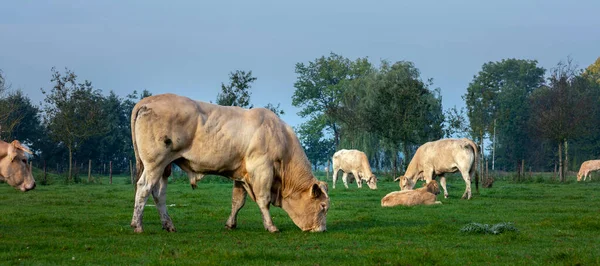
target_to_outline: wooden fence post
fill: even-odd
[[[88,165],[88,183],[92,182],[91,181],[91,160],[90,158]]]
[[[112,183],[112,161],[109,161],[109,181],[111,185]]]
[[[42,183],[47,184],[47,173],[46,166],[46,162],[44,159],[43,164],[43,178],[44,182]]]
[[[133,170],[132,162],[133,161],[129,160],[130,177],[132,183],[135,187],[134,181],[134,177]]]

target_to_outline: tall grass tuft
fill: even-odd
[[[515,227],[513,223],[509,222],[504,222],[496,224],[491,226],[487,224],[484,224],[472,222],[464,226],[460,231],[464,233],[481,234],[492,234],[496,235],[504,232],[511,231],[518,232],[519,230]]]

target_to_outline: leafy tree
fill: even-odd
[[[461,138],[465,137],[469,137],[470,132],[470,126],[468,121],[466,118],[467,116],[465,112],[465,108],[459,109],[455,106],[445,111],[444,117],[447,119],[445,121],[446,125],[444,128],[444,134],[446,138],[456,137]]]
[[[35,149],[38,141],[42,138],[45,133],[40,121],[39,110],[37,106],[32,105],[31,100],[19,90],[17,90],[9,94],[7,98],[2,100],[13,106],[13,111],[8,113],[6,117],[6,125],[12,125],[11,131],[4,135],[8,140],[17,139],[23,143],[27,143],[30,147]]]
[[[565,173],[568,169],[568,141],[581,136],[584,134],[584,127],[591,117],[589,111],[595,103],[588,97],[586,97],[586,88],[578,80],[576,68],[570,59],[565,63],[560,61],[557,67],[553,69],[551,75],[548,79],[548,84],[535,91],[531,98],[531,103],[533,112],[531,118],[534,133],[545,139],[549,140],[558,147],[559,167],[559,174],[560,180],[564,182],[566,178]]]
[[[106,118],[102,108],[103,98],[99,90],[95,90],[89,80],[82,83],[77,83],[77,76],[71,71],[66,69],[64,75],[52,67],[52,77],[51,82],[55,83],[52,89],[48,91],[41,89],[42,93],[46,96],[43,107],[44,117],[44,122],[47,126],[49,135],[56,141],[59,141],[68,150],[69,158],[69,170],[68,179],[72,180],[72,164],[73,154],[88,138],[98,135],[105,134],[108,128]]]
[[[298,133],[300,141],[309,160],[313,165],[314,169],[316,170],[318,165],[327,162],[334,152],[334,147],[333,140],[325,137],[323,131],[325,127],[325,123],[323,117],[317,117],[300,125],[296,130]]]
[[[355,62],[334,53],[332,53],[327,57],[316,58],[316,60],[305,65],[304,63],[297,63],[295,69],[298,77],[294,85],[296,89],[292,98],[292,104],[303,109],[298,113],[302,117],[323,117],[326,127],[331,131],[334,138],[336,149],[340,147],[341,129],[340,121],[347,114],[342,111],[342,100],[343,94],[349,87],[349,81],[359,78],[371,72],[373,68],[366,58],[359,58]]]
[[[270,110],[276,114],[278,116],[284,115],[285,113],[283,109],[281,109],[279,102],[276,106],[270,103],[269,103],[263,108],[266,108]]]
[[[600,57],[598,57],[596,61],[586,68],[583,74],[584,77],[589,79],[597,84],[600,84]]]
[[[252,87],[250,84],[258,78],[252,76],[252,71],[247,72],[238,70],[236,72],[231,72],[229,76],[230,80],[230,84],[226,85],[222,83],[221,86],[222,92],[217,95],[217,99],[216,103],[220,105],[227,106],[238,106],[244,108],[250,108],[254,107],[250,104],[250,100],[251,92],[248,90]]]
[[[7,86],[5,78],[1,70],[0,71],[0,137],[7,136],[9,141],[12,133],[13,129],[20,121],[23,117],[15,110],[18,108],[16,103],[11,98],[10,86]]]
[[[525,157],[527,144],[531,142],[528,132],[528,123],[531,110],[529,103],[529,97],[534,89],[539,88],[543,83],[545,70],[537,65],[537,60],[504,59],[499,62],[489,62],[484,64],[482,69],[470,84],[464,97],[467,105],[469,119],[473,132],[477,137],[483,150],[483,141],[486,133],[490,133],[493,129],[493,122],[496,120],[498,158],[498,162],[503,162],[505,165],[513,161],[518,166]]]
[[[384,143],[384,149],[391,151],[394,155],[393,164],[394,172],[396,168],[395,162],[398,151],[402,146],[405,158],[410,158],[413,148],[426,141],[438,139],[443,136],[442,127],[444,118],[442,113],[441,98],[439,90],[432,91],[427,86],[431,83],[426,83],[421,80],[419,71],[412,62],[400,61],[390,65],[387,61],[382,61],[381,68],[372,87],[368,88],[364,103],[367,116],[362,119],[368,124],[369,131],[381,137]]]

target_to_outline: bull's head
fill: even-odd
[[[320,182],[315,183],[307,189],[298,193],[294,193],[282,199],[282,207],[288,214],[295,224],[303,231],[321,232],[326,230],[326,216],[329,208],[330,200],[326,190],[328,190],[326,182],[318,181]]]
[[[30,150],[21,145],[19,141],[15,140],[8,145],[6,156],[0,158],[0,178],[7,182],[10,185],[24,192],[35,188],[36,184],[29,167],[27,158],[24,153],[26,152],[32,154]]]
[[[367,185],[368,185],[370,189],[377,189],[377,179],[375,175],[371,175],[367,181]]]

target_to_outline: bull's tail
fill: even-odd
[[[137,190],[137,181],[139,180],[144,169],[144,167],[143,163],[140,158],[136,141],[135,126],[139,111],[143,108],[145,108],[145,106],[144,105],[136,104],[133,109],[132,111],[131,118],[131,130],[132,142],[135,158],[136,168],[135,177],[133,181],[133,185]]]
[[[473,150],[474,154],[474,162],[469,174],[472,175],[471,173],[473,172],[475,177],[476,192],[479,193],[479,175],[478,171],[479,167],[478,161],[479,163],[479,148],[477,144],[471,140],[470,139],[466,139],[468,143],[468,146]]]

